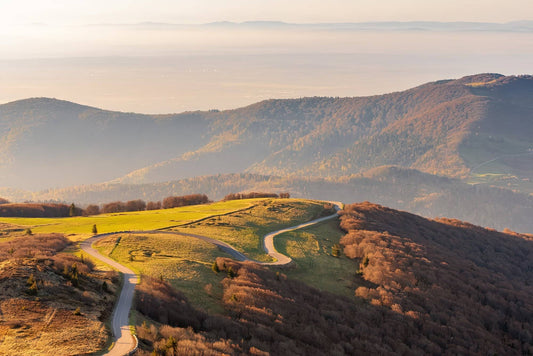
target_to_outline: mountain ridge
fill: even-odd
[[[533,175],[531,157],[512,158],[508,156],[529,152],[533,147],[533,77],[485,73],[452,80],[442,80],[424,84],[408,90],[386,94],[352,98],[310,97],[295,99],[271,99],[237,109],[186,112],[177,114],[154,115],[114,112],[53,99],[34,98],[0,105],[0,186],[32,190],[100,182],[141,183],[161,182],[207,175],[245,172],[281,176],[339,177],[363,172],[376,166],[395,165],[417,169],[428,173],[475,180],[479,183],[494,184],[533,193],[530,180]],[[40,181],[30,178],[36,172],[40,172]],[[484,164],[496,157],[503,157],[492,163]]]

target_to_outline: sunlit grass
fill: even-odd
[[[17,225],[23,228],[30,227],[33,233],[63,233],[73,240],[80,240],[91,236],[92,226],[96,224],[99,233],[140,230],[153,230],[186,223],[213,215],[224,214],[236,210],[242,209],[261,201],[253,198],[252,200],[239,200],[223,202],[218,202],[211,204],[190,206],[160,210],[107,214],[85,217],[55,218],[0,218],[0,222]]]
[[[217,257],[231,257],[214,246],[204,241],[189,237],[176,235],[156,234],[117,234],[105,238],[96,243],[95,246],[101,254],[109,256],[120,263],[130,268],[141,275],[145,275],[155,278],[162,278],[184,293],[192,304],[205,310],[218,312],[222,310],[222,307],[213,296],[223,293],[220,282],[224,275],[214,273],[210,268]]]
[[[251,258],[260,261],[272,261],[272,258],[264,253],[263,244],[263,236],[268,233],[315,219],[324,211],[324,202],[295,199],[269,199],[255,205],[249,209],[224,216],[210,218],[203,221],[182,227],[178,227],[171,230],[201,235],[217,239],[228,243]]]
[[[276,249],[280,252],[289,256],[293,259],[294,265],[290,268],[282,270],[288,277],[299,280],[318,289],[353,298],[355,286],[356,263],[341,253],[339,257],[333,257],[332,248],[344,234],[339,228],[338,221],[335,219],[327,221],[315,226],[278,235],[274,240]]]

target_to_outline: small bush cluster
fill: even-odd
[[[246,199],[265,198],[290,198],[290,194],[288,193],[280,193],[279,195],[275,193],[261,192],[249,192],[247,193],[231,193],[225,196],[223,200],[225,201],[234,200]]]
[[[207,195],[203,194],[191,194],[193,195],[177,196],[172,196],[165,198],[162,202],[162,209],[166,209],[184,206],[194,205],[205,204],[209,202]]]

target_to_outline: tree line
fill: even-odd
[[[206,204],[211,202],[206,194],[190,194],[181,196],[169,196],[160,201],[152,201],[146,202],[140,199],[125,201],[115,201],[101,205],[91,204],[82,209],[74,204],[69,205],[60,203],[12,203],[0,197],[0,217],[62,217],[85,216],[114,213],[164,209],[169,209],[184,206]],[[251,192],[247,193],[232,193],[227,195],[223,200],[225,201],[229,200],[259,198],[290,198],[290,193],[280,193],[280,194],[261,192]]]
[[[290,193],[286,192],[280,193],[280,194],[264,192],[250,192],[246,193],[231,193],[226,195],[223,199],[223,201],[236,200],[244,199],[265,198],[282,198],[286,199],[290,198]]]
[[[147,203],[144,201],[139,199],[125,202],[117,201],[105,204],[103,204],[101,208],[97,205],[90,205],[85,209],[86,215],[96,215],[101,213],[105,214],[110,213],[115,213],[137,211],[167,209],[184,206],[204,204],[211,202],[210,201],[206,194],[189,194],[191,195],[177,196],[170,196],[165,198],[161,201],[151,201]]]

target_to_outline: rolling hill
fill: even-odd
[[[397,165],[429,173],[474,180],[480,183],[498,184],[533,193],[531,181],[533,174],[533,77],[481,74],[454,80],[445,80],[426,84],[406,91],[377,96],[354,98],[334,98],[320,97],[284,100],[269,100],[236,110],[197,112],[168,115],[143,115],[106,111],[52,99],[36,98],[0,105],[0,186],[32,190],[109,181],[127,183],[154,183],[206,175],[243,172],[282,176],[336,177],[359,173],[380,165]]]
[[[365,354],[395,355],[460,354],[490,354],[523,355],[533,352],[531,288],[532,275],[531,256],[533,252],[532,235],[500,233],[455,220],[445,219],[429,220],[404,212],[365,202],[346,206],[342,212],[340,226],[347,234],[339,239],[334,226],[323,226],[322,239],[317,239],[317,231],[312,229],[284,236],[293,254],[301,257],[291,269],[273,270],[248,262],[239,262],[226,258],[217,258],[218,273],[210,273],[221,282],[206,285],[205,292],[213,302],[220,303],[222,309],[216,314],[206,314],[167,283],[146,278],[139,288],[135,306],[141,318],[136,324],[141,347],[146,355],[153,350],[171,355],[171,347],[179,353],[238,353],[259,355],[272,354],[354,355]],[[313,287],[309,278],[321,267],[321,263],[329,263],[329,288]],[[326,246],[338,241],[343,252],[337,257]],[[306,263],[302,256],[320,263]],[[214,287],[222,287],[222,291],[213,293]]]
[[[135,265],[143,274],[135,296],[131,320],[139,340],[139,354],[287,354],[339,355],[368,354],[497,354],[514,355],[529,354],[533,351],[531,298],[533,235],[494,231],[457,220],[444,218],[432,220],[367,202],[345,206],[337,219],[280,235],[276,246],[295,260],[283,269],[229,259],[221,251],[187,239],[141,233],[121,233],[105,236],[98,248],[124,264]],[[106,349],[106,323],[119,282],[116,274],[102,271],[85,257],[74,257],[63,248],[73,245],[61,234],[27,234],[6,223],[3,228],[0,255],[2,319],[3,346],[5,351],[78,354]],[[265,232],[312,218],[327,209],[325,202],[274,199],[251,201],[251,209],[231,211],[195,221],[179,228],[219,238],[254,242],[240,247],[247,254],[254,251]],[[190,214],[190,209],[212,209],[209,205],[179,208],[182,214]],[[44,226],[71,234],[62,226],[50,222]],[[114,223],[114,230],[131,229]],[[157,219],[162,211],[147,212]],[[65,219],[75,224],[75,217]]]

